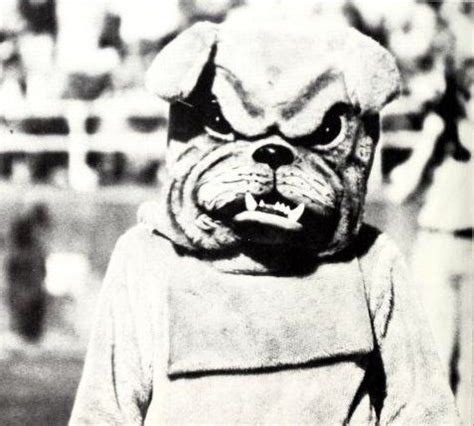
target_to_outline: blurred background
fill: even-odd
[[[157,197],[163,170],[168,106],[146,92],[143,86],[143,74],[158,51],[186,27],[199,20],[222,21],[231,14],[252,12],[263,16],[278,6],[288,14],[321,15],[346,22],[378,40],[396,56],[404,79],[403,96],[384,110],[382,124],[383,131],[370,181],[366,220],[390,233],[406,255],[430,321],[439,353],[465,423],[471,425],[472,339],[472,158],[474,119],[473,97],[474,77],[474,3],[455,1],[421,2],[417,1],[321,0],[133,0],[0,0],[0,265],[0,425],[66,425],[80,375],[97,295],[113,245],[120,234],[135,223],[138,204]]]

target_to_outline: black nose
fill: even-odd
[[[291,150],[283,145],[272,144],[268,144],[262,146],[255,150],[252,156],[255,161],[260,163],[264,163],[270,166],[274,170],[281,166],[285,165],[290,164],[294,161],[294,156]]]

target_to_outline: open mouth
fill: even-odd
[[[275,196],[267,197],[257,200],[250,193],[246,193],[244,201],[245,209],[234,215],[233,220],[237,223],[252,223],[270,226],[290,231],[302,231],[303,225],[299,222],[302,217],[306,206],[302,203],[296,206],[289,201]]]
[[[315,203],[302,203],[301,200],[295,201],[286,197],[274,189],[273,191],[256,196],[248,192],[243,196],[239,195],[231,201],[221,205],[217,208],[207,212],[211,219],[226,224],[232,228],[246,241],[255,241],[272,244],[321,245],[330,239],[339,221],[339,215],[333,213],[337,208],[325,209]]]

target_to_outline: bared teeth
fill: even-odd
[[[248,211],[252,211],[256,210],[257,206],[257,203],[253,196],[249,193],[247,192],[245,196],[245,202],[246,208]]]
[[[269,208],[282,213],[287,216],[288,219],[294,222],[298,222],[302,215],[306,206],[302,203],[292,210],[289,206],[284,203],[278,201],[273,204],[268,204],[261,200],[257,203],[254,197],[251,193],[247,192],[245,195],[245,206],[247,211],[255,211],[259,208]]]
[[[288,219],[293,220],[291,221],[297,222],[301,217],[304,211],[305,207],[306,206],[302,203],[295,208],[288,213]]]

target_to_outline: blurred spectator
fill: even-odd
[[[54,52],[55,40],[57,29],[57,23],[55,11],[55,0],[18,0],[18,8],[25,24],[19,38],[19,45],[22,63],[26,72],[26,95],[33,101],[41,101],[51,97],[53,89],[51,81],[54,65]]]
[[[19,10],[26,22],[26,30],[34,34],[49,34],[53,36],[56,34],[57,24],[55,10],[55,0],[19,0]]]
[[[96,99],[105,91],[111,89],[111,73],[119,63],[119,55],[115,46],[111,46],[107,43],[102,48],[100,44],[106,22],[109,3],[105,0],[95,0],[92,8],[90,3],[79,0],[57,0],[58,32],[57,61],[59,69],[65,79],[63,91],[63,96],[69,99],[90,100]]]
[[[9,250],[5,262],[8,291],[8,303],[10,311],[12,329],[27,341],[35,342],[41,337],[44,319],[46,302],[46,295],[44,289],[44,282],[46,271],[46,259],[43,245],[41,239],[41,232],[49,223],[49,215],[46,206],[42,204],[35,204],[13,221],[11,228]]]

